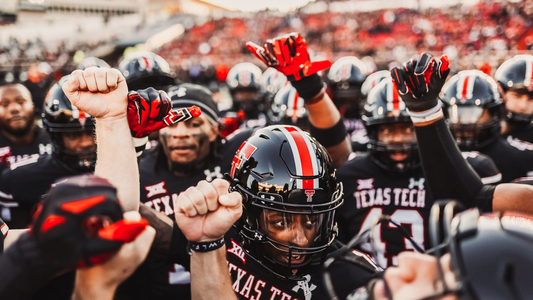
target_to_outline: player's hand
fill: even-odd
[[[392,78],[402,99],[405,103],[408,109],[413,112],[421,112],[429,110],[435,107],[438,103],[438,96],[444,84],[449,73],[449,59],[445,54],[439,59],[434,57],[428,53],[422,53],[418,60],[411,60],[398,67],[393,68],[391,71]]]
[[[201,181],[194,187],[190,187],[179,195],[175,207],[175,219],[180,229],[189,241],[198,242],[204,242],[217,240],[222,238],[231,227],[240,217],[242,213],[242,196],[237,192],[229,193],[229,184],[226,180],[220,179],[216,179],[210,183],[206,181]]]
[[[97,292],[95,289],[99,290],[108,288],[114,290],[117,286],[131,275],[134,271],[145,259],[149,251],[155,236],[155,228],[148,226],[132,241],[124,244],[107,262],[86,268],[78,268],[76,276],[76,291],[79,293],[86,293]],[[141,218],[138,212],[131,211],[124,214],[124,220],[137,221]],[[89,288],[91,291],[84,290]]]
[[[172,124],[188,120],[201,114],[201,109],[196,106],[181,109],[176,112],[171,110],[172,103],[166,92],[156,90],[152,87],[142,90],[128,92],[128,101],[127,114],[129,126],[133,136],[139,138],[147,136],[151,133]]]
[[[124,77],[118,70],[105,68],[92,67],[84,70],[76,70],[72,72],[69,79],[62,86],[64,92],[74,106],[92,116],[99,118],[114,118],[126,116],[127,98],[128,89]]]
[[[252,42],[247,42],[246,45],[249,50],[269,67],[273,67],[284,74],[291,81],[297,81],[304,77],[314,74],[322,70],[329,68],[332,64],[329,60],[322,61],[310,62],[307,46],[305,41],[298,32],[280,36],[274,39],[265,41],[264,48]]]
[[[39,246],[41,256],[51,273],[72,269],[76,266],[92,265],[103,262],[119,249],[123,243],[131,242],[146,228],[147,222],[141,219],[133,221],[129,220],[123,220],[123,212],[116,196],[116,189],[110,185],[107,180],[91,175],[85,175],[70,178],[63,182],[59,183],[51,189],[37,210],[28,236],[33,238]]]

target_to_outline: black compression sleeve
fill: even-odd
[[[425,126],[415,126],[419,150],[426,179],[432,195],[434,199],[455,199],[470,207],[479,205],[475,200],[478,194],[483,189],[483,184],[479,177],[463,157],[456,144],[443,118],[432,124]]]
[[[312,136],[322,145],[327,148],[337,145],[344,141],[346,137],[347,133],[344,123],[342,118],[332,127],[323,129],[315,127],[309,121],[309,131]]]

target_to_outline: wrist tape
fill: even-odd
[[[323,129],[314,127],[309,121],[309,131],[312,136],[322,145],[327,148],[333,146],[340,144],[341,142],[345,140],[347,133],[344,123],[342,118],[332,127]]]
[[[149,139],[148,140],[148,136],[141,138],[133,138],[133,142],[135,149],[135,151],[138,158],[141,154],[142,154],[146,147],[146,145]]]
[[[440,102],[438,102],[436,106],[429,110],[422,112],[413,112],[408,110],[410,109],[407,109],[407,111],[410,116],[413,123],[422,123],[432,121],[441,117],[443,117],[442,107]]]
[[[322,78],[316,73],[306,77],[301,77],[301,79],[297,81],[295,80],[291,80],[291,84],[297,91],[300,97],[307,101],[308,100],[313,99],[316,95],[320,93],[324,85]]]

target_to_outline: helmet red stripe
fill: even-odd
[[[315,175],[313,171],[312,159],[306,142],[304,138],[301,134],[296,128],[292,127],[284,127],[290,134],[293,139],[294,139],[300,159],[300,161],[294,163],[300,163],[302,171],[302,176],[311,176]],[[312,179],[308,180],[303,180],[303,189],[313,189],[314,187],[313,180]]]
[[[471,76],[467,76],[464,81],[463,86],[462,93],[462,97],[463,99],[467,98],[468,91],[468,87],[469,77]]]

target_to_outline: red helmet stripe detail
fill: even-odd
[[[297,175],[302,176],[314,176],[318,175],[318,169],[316,159],[316,153],[308,138],[298,129],[294,127],[283,127],[282,132],[286,135],[293,152]],[[298,188],[307,189],[314,189],[318,188],[318,179],[306,179],[302,180],[297,180],[297,184]]]
[[[293,104],[291,116],[297,115],[296,114],[297,110],[299,109],[298,104],[299,96],[297,92],[295,90],[294,95]]]
[[[241,167],[242,163],[250,158],[253,153],[257,150],[257,147],[247,142],[243,142],[237,151],[233,159],[231,167],[230,176],[234,178],[235,172],[236,167]]]
[[[393,110],[400,110],[400,107],[399,102],[400,98],[397,89],[393,87],[391,84],[392,92],[392,96]]]
[[[467,76],[464,80],[462,92],[461,97],[462,95],[462,99],[466,99],[467,98],[468,90],[468,84],[470,76]]]
[[[143,56],[142,58],[144,59],[145,64],[145,68],[148,70],[152,69],[151,68],[150,63],[148,59],[148,58]]]

